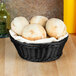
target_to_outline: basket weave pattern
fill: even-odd
[[[62,55],[62,51],[65,44],[68,38],[68,37],[58,42],[47,43],[43,44],[31,44],[23,43],[13,39],[14,38],[10,37],[11,40],[14,44],[20,56],[24,59],[35,62],[41,62],[52,61],[57,59]]]

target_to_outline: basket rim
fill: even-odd
[[[37,42],[35,42],[33,41],[32,43],[30,40],[26,39],[24,40],[25,39],[19,36],[16,36],[19,37],[18,39],[15,36],[17,35],[13,31],[10,30],[9,33],[11,38],[12,37],[15,40],[23,43],[27,43],[27,44],[48,44],[48,43],[52,43],[53,42],[55,43],[55,42],[59,42],[63,40],[69,36],[68,31],[65,36],[62,37],[60,39],[57,39],[53,37],[50,37],[50,38],[44,39],[42,41],[37,41]],[[21,38],[22,38],[22,41]],[[50,41],[51,38],[51,41]],[[13,32],[13,33],[12,32]],[[54,39],[53,38],[54,38]],[[28,41],[27,41],[28,40]],[[28,42],[29,41],[29,42]]]
[[[46,45],[52,44],[53,45],[57,45],[61,43],[63,43],[63,42],[68,40],[69,35],[63,39],[59,41],[54,41],[56,42],[52,41],[54,42],[44,43],[31,43],[21,42],[17,40],[15,40],[10,34],[10,40],[12,37],[13,40],[20,44],[25,45],[43,45],[48,44]],[[11,41],[13,42],[12,39]]]

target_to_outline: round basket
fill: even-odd
[[[60,41],[47,43],[41,44],[37,44],[25,43],[15,40],[11,35],[10,37],[11,41],[12,41],[16,48],[20,56],[21,57],[26,60],[27,60],[35,62],[41,62],[52,61],[57,59],[62,55],[62,51],[65,44],[68,38],[69,37],[67,37]]]

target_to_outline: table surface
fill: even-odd
[[[71,34],[70,33],[69,38],[63,50],[63,55],[60,57],[61,58],[55,61],[42,63],[32,62],[27,61],[20,58],[14,46],[10,40],[9,38],[5,38],[4,40],[4,38],[0,39],[0,76],[76,76],[76,35]]]

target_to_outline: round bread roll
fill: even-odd
[[[36,23],[41,25],[44,26],[45,26],[48,19],[47,17],[43,16],[36,16],[32,17],[32,19],[30,20],[30,24],[36,24]]]
[[[49,36],[52,37],[59,38],[63,36],[67,33],[65,24],[64,23],[62,20],[55,18],[51,18],[53,19],[49,19],[46,24],[46,30]]]
[[[22,31],[25,26],[29,24],[28,20],[24,17],[18,17],[14,18],[14,19],[11,23],[11,29],[16,33],[19,35],[22,35]]]
[[[37,24],[30,24],[26,26],[23,31],[22,36],[24,38],[30,40],[37,40],[41,39],[46,38],[46,31],[45,30],[41,25]]]

